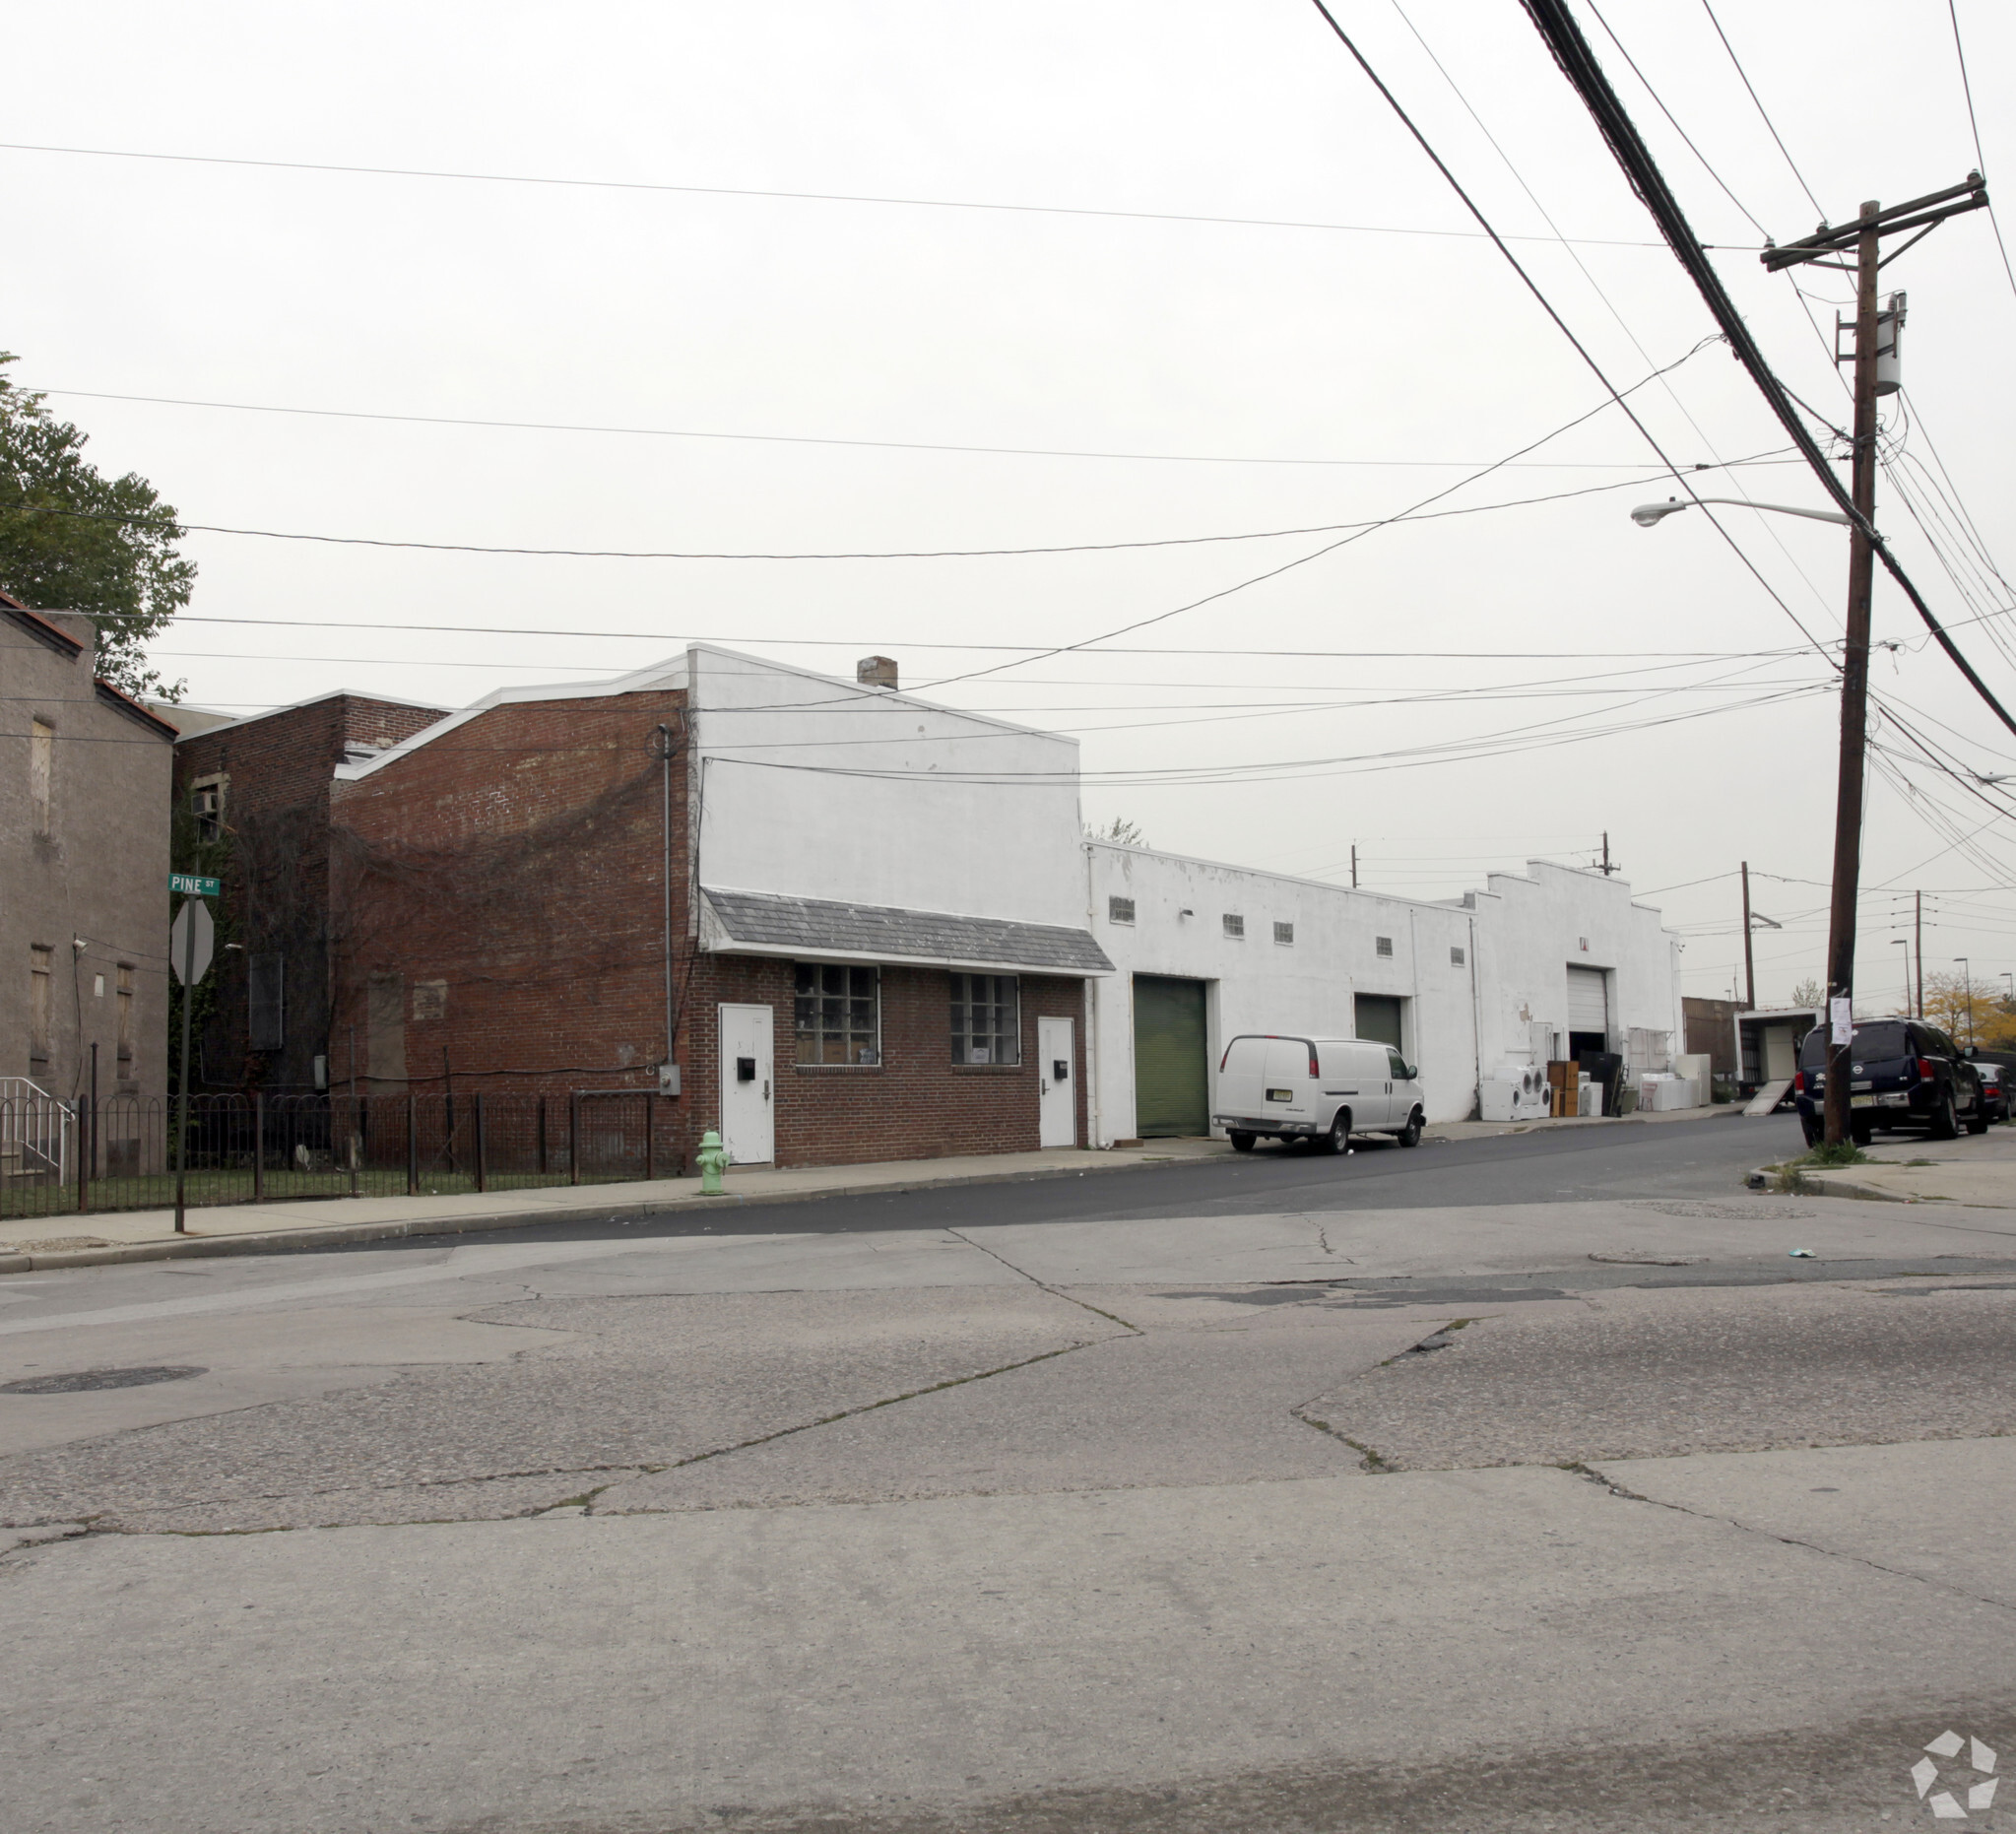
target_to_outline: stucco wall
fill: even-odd
[[[705,646],[690,650],[692,720],[689,756],[697,834],[697,878],[705,885],[1076,927],[1083,922],[1083,886],[1078,855],[1077,745],[1073,742]]]
[[[1627,881],[1533,861],[1524,875],[1490,874],[1483,890],[1469,895],[1478,924],[1483,1060],[1486,1074],[1503,1064],[1531,1062],[1545,1054],[1535,1048],[1532,1026],[1543,1023],[1564,1040],[1568,1027],[1568,967],[1573,964],[1606,971],[1612,1048],[1621,1050],[1630,1028],[1668,1032],[1674,1051],[1682,1047],[1682,1026],[1678,973],[1679,939],[1664,929],[1659,911],[1635,902]]]
[[[1355,997],[1360,994],[1396,996],[1402,1000],[1404,1050],[1419,1066],[1429,1119],[1462,1118],[1474,1105],[1476,1081],[1472,992],[1469,978],[1470,917],[1461,910],[1138,849],[1087,841],[1082,849],[1092,932],[1121,972],[1090,985],[1094,1144],[1135,1137],[1133,974],[1167,975],[1205,981],[1207,1038],[1212,1072],[1229,1038],[1246,1031],[1355,1036]],[[1134,925],[1112,923],[1108,901],[1115,895],[1135,900]],[[1221,921],[1228,912],[1244,917],[1244,941],[1228,940]],[[1274,943],[1276,922],[1294,925],[1293,945]],[[1378,954],[1380,937],[1391,939],[1392,955]],[[1463,966],[1451,962],[1452,949],[1466,950]]]
[[[1619,1050],[1630,1027],[1679,1032],[1677,941],[1621,881],[1533,862],[1526,876],[1499,875],[1462,903],[1417,901],[1099,842],[1081,846],[1090,930],[1121,972],[1089,985],[1091,1131],[1096,1146],[1136,1136],[1132,977],[1138,973],[1203,980],[1212,1071],[1229,1038],[1245,1031],[1355,1034],[1355,997],[1363,993],[1402,999],[1404,1051],[1420,1069],[1428,1120],[1456,1120],[1473,1113],[1479,1077],[1509,1062],[1531,1062],[1535,1021],[1566,1034],[1568,965],[1577,963],[1609,971],[1612,1045]],[[1113,923],[1108,902],[1114,895],[1134,900],[1134,924]],[[1228,940],[1221,921],[1228,912],[1244,917],[1244,940]],[[1294,925],[1292,947],[1272,941],[1276,921]],[[1392,956],[1378,954],[1380,937],[1391,938]]]

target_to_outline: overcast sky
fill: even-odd
[[[767,555],[1051,547],[1327,528],[1434,505],[1476,512],[1381,529],[1311,559],[1346,532],[1042,557],[809,560],[632,559],[451,554],[193,533],[197,597],[156,653],[196,703],[251,712],[344,686],[454,707],[495,687],[625,670],[704,636],[844,675],[871,650],[898,658],[905,687],[1082,738],[1087,819],[1133,818],[1160,848],[1339,880],[1439,898],[1532,856],[1586,864],[1607,829],[1614,858],[1686,936],[1686,990],[1727,995],[1741,967],[1735,866],[1754,869],[1761,1001],[1823,969],[1838,711],[1822,654],[1842,629],[1847,538],[1835,527],[1735,509],[1723,521],[1755,576],[1698,509],[1643,532],[1628,508],[1672,493],[1658,460],[1305,0],[1028,0],[1010,11],[933,0],[716,5],[145,5],[105,0],[13,17],[5,140],[59,148],[625,183],[534,185],[4,150],[12,265],[0,345],[91,435],[99,467],[145,474],[191,524],[400,542]],[[1724,0],[1717,9],[1784,152],[1698,0],[1605,0],[1603,16],[1721,182],[1683,143],[1580,0],[1577,11],[1774,364],[1822,416],[1848,412],[1826,349],[1847,276],[1765,277],[1748,212],[1783,241],[1854,212],[1958,182],[1977,162],[1945,0]],[[1416,35],[1392,0],[1344,0],[1342,23],[1616,385],[1679,363],[1631,402],[1703,492],[1816,506],[1825,499],[1723,347],[1699,301],[1513,0],[1408,0]],[[1879,486],[1879,522],[1990,685],[2016,704],[2010,591],[1964,555],[1963,512],[1988,557],[2014,554],[2016,295],[1983,214],[1952,221],[1885,272],[1911,294],[1897,460]],[[1898,919],[1927,889],[1926,971],[1968,954],[1978,983],[2016,967],[2016,840],[1999,792],[1972,793],[1888,728],[1868,809],[1859,994],[1878,1009],[1902,990]],[[1967,770],[2016,772],[2016,747],[1878,578],[1876,691]],[[2016,154],[2016,14],[1959,0],[1988,176]],[[822,193],[933,203],[781,200],[648,186]],[[341,415],[549,423],[547,431]],[[1486,477],[1470,478],[1594,409],[1592,419]],[[1094,650],[1039,654],[1158,619]]]

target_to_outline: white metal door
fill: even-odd
[[[1570,964],[1567,970],[1568,1030],[1608,1035],[1607,977],[1604,970]]]
[[[734,1164],[767,1163],[774,1160],[773,1043],[773,1010],[767,1005],[723,1005],[719,1007],[720,1132]]]
[[[1077,1145],[1075,1106],[1074,1021],[1069,1018],[1038,1017],[1037,1024],[1037,1048],[1039,1079],[1039,1145],[1044,1147],[1069,1147]]]

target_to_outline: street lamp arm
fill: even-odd
[[[1633,521],[1643,527],[1653,527],[1665,517],[1691,506],[1696,502],[1728,505],[1775,512],[1846,526],[1851,525],[1851,518],[1841,511],[1816,509],[1740,499],[1709,496],[1639,505],[1630,511]]]

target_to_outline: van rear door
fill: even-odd
[[[1217,1081],[1214,1116],[1221,1124],[1234,1125],[1243,1120],[1258,1122],[1269,1112],[1265,1097],[1267,1038],[1249,1035],[1234,1038],[1225,1051]]]
[[[1317,1091],[1311,1074],[1312,1046],[1304,1039],[1275,1037],[1266,1040],[1264,1106],[1260,1113],[1304,1124],[1314,1120]]]

